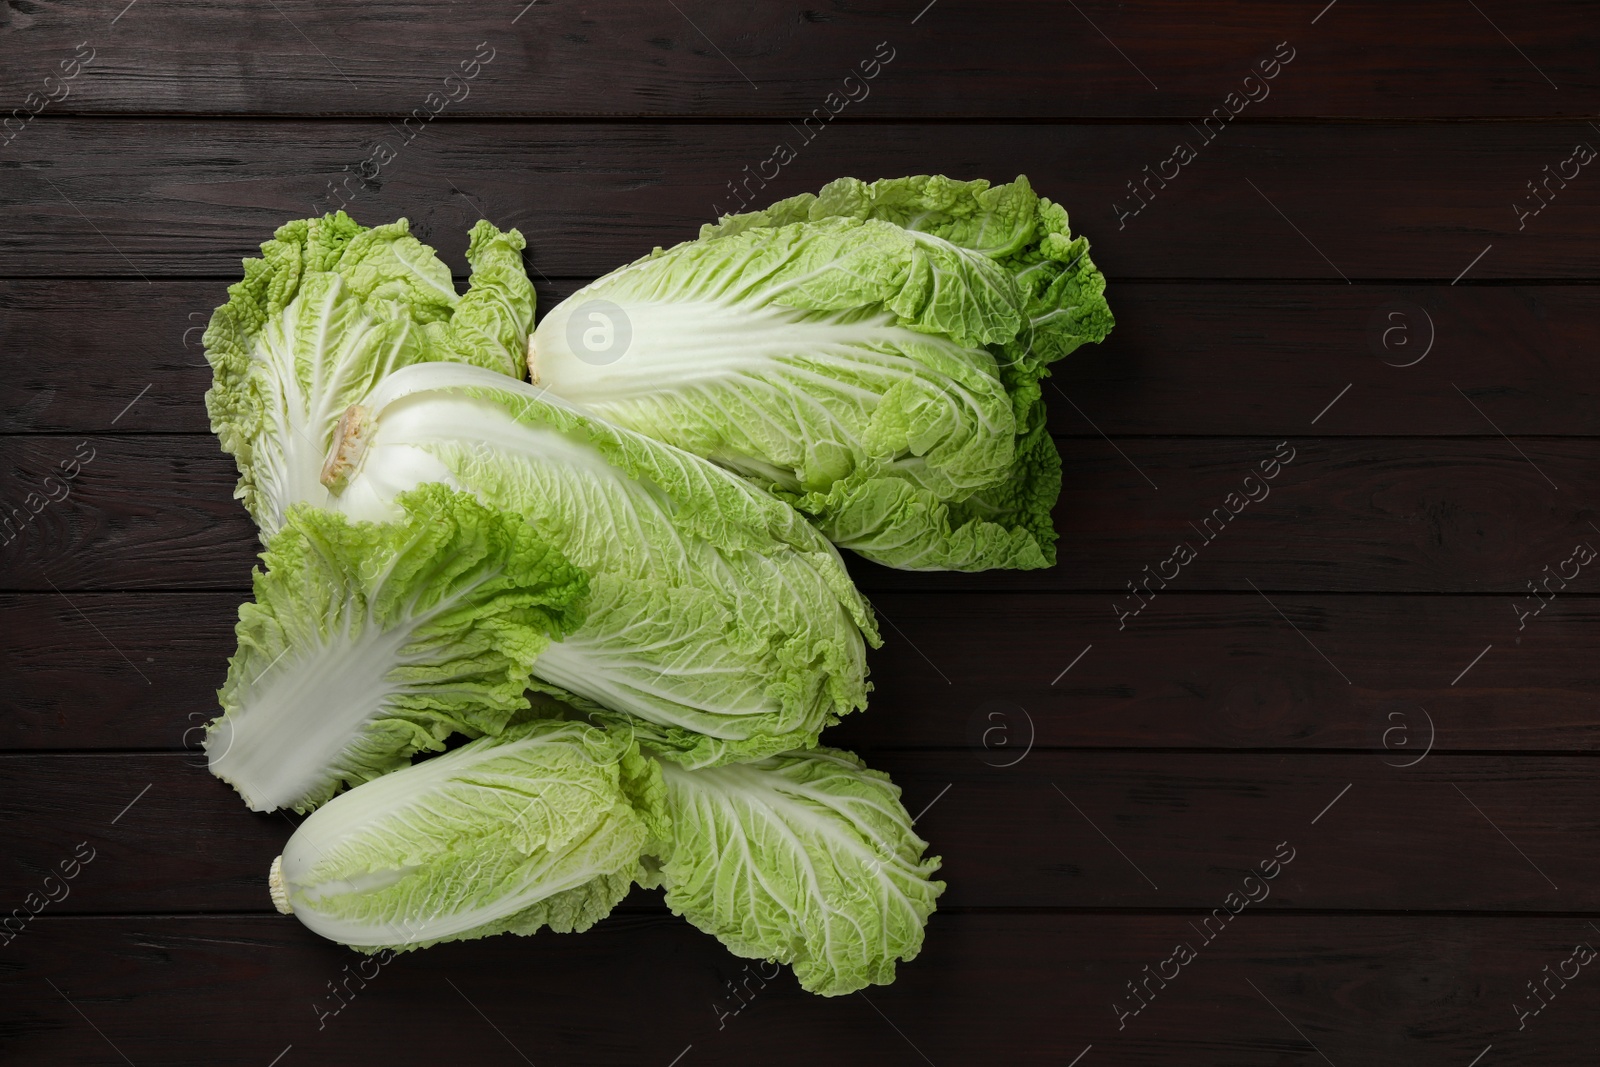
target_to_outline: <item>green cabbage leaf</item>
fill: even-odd
[[[691,771],[663,762],[672,838],[658,872],[670,909],[717,938],[735,955],[791,964],[803,990],[832,997],[893,980],[897,960],[909,961],[920,952],[926,921],[945,885],[931,878],[940,860],[922,856],[927,843],[916,835],[893,783],[848,752],[821,748],[782,754],[757,762]]]
[[[440,751],[450,733],[494,734],[529,703],[525,692],[532,663],[553,641],[579,628],[589,579],[516,515],[502,514],[442,485],[426,485],[398,498],[394,522],[352,522],[341,514],[303,506],[292,508],[262,556],[264,568],[254,575],[254,599],[240,607],[237,649],[219,697],[224,713],[208,726],[205,744],[210,771],[235,787],[252,810],[312,809],[347,784],[358,784],[404,766],[419,750]]]

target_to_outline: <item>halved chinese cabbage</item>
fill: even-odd
[[[215,382],[205,398],[213,430],[241,470],[237,491],[266,541],[281,525],[292,503],[328,504],[328,493],[317,479],[339,418],[393,368],[427,360],[451,360],[479,365],[513,377],[522,374],[522,352],[534,315],[534,293],[520,262],[524,239],[516,230],[502,232],[483,220],[472,229],[467,256],[474,272],[467,294],[457,295],[449,270],[430,247],[411,237],[406,219],[368,230],[341,213],[286,223],[261,248],[263,258],[244,260],[245,278],[229,287],[229,302],[216,309],[203,339]]]
[[[442,485],[426,485],[397,498],[394,522],[353,523],[343,515],[302,505],[289,510],[283,528],[271,538],[254,581],[254,599],[239,608],[238,647],[219,697],[224,713],[209,725],[205,744],[210,771],[234,786],[253,810],[311,810],[346,784],[358,784],[404,766],[417,751],[440,750],[453,731],[475,736],[500,732],[512,714],[529,706],[526,693],[531,665],[555,640],[575,630],[582,620],[589,579],[516,515],[502,514]]]
[[[919,176],[867,184],[851,179],[703,229],[700,239],[659,250],[584,287],[545,316],[529,344],[533,380],[615,422],[712,459],[779,493],[816,521],[832,540],[878,562],[905,569],[1033,568],[1053,563],[1055,535],[1049,514],[1059,492],[1060,462],[1045,428],[1038,384],[1048,364],[1107,334],[1113,322],[1084,239],[1071,237],[1064,209],[1036,196],[1024,178],[1004,186]]]

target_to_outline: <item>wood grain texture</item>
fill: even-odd
[[[1534,202],[1526,186],[1597,135],[1587,123],[1400,125],[1259,125],[1225,129],[1207,144],[1190,124],[847,125],[825,130],[807,144],[789,123],[588,125],[466,121],[423,132],[347,205],[369,225],[407,215],[423,237],[456,256],[479,217],[524,231],[533,274],[597,276],[661,245],[675,244],[738,205],[730,190],[786,140],[798,155],[762,190],[754,178],[747,194],[758,204],[818,187],[844,174],[867,179],[926,172],[1004,181],[1025,172],[1039,191],[1069,208],[1075,229],[1090,236],[1095,260],[1110,278],[1401,279],[1451,280],[1471,269],[1469,279],[1593,279],[1600,275],[1600,185],[1581,170],[1538,216],[1519,220],[1514,201]],[[0,276],[105,275],[147,280],[166,275],[231,275],[284,220],[326,211],[328,186],[395,132],[384,122],[58,120],[45,114],[6,148],[9,179],[0,189]],[[1190,143],[1199,155],[1119,230],[1119,217],[1137,204],[1127,186],[1173,153],[1178,142]],[[1417,174],[1454,176],[1448,181],[1414,181]]]
[[[1297,632],[1256,594],[1170,594],[1119,632],[1108,595],[941,595],[885,593],[875,597],[887,643],[868,657],[875,689],[869,711],[850,716],[828,733],[829,744],[875,750],[963,746],[988,765],[1002,765],[1030,747],[1365,750],[1397,766],[1426,751],[1584,752],[1594,750],[1600,726],[1592,694],[1600,689],[1600,665],[1591,654],[1600,605],[1592,596],[1560,597],[1519,631],[1514,597],[1274,596]],[[12,676],[0,701],[0,751],[186,748],[194,759],[232,652],[239,593],[46,594],[0,596],[0,622]],[[1489,643],[1495,646],[1457,682],[1456,678]],[[1318,652],[1319,648],[1352,679],[1348,685]]]
[[[1034,908],[1208,908],[1216,905],[1285,839],[1299,852],[1255,906],[1265,909],[1600,912],[1600,785],[1589,757],[1490,757],[1432,754],[1410,767],[1397,767],[1399,753],[1327,754],[1066,753],[1038,748],[1006,767],[998,749],[951,752],[860,751],[869,764],[892,775],[948,886],[940,906]],[[7,865],[0,873],[0,900],[21,902],[84,841],[97,857],[51,912],[269,911],[265,873],[300,819],[296,815],[249,813],[231,788],[206,773],[199,753],[15,755],[0,758],[0,815],[9,825]],[[1431,873],[1450,865],[1473,872],[1473,878],[1438,878]]]
[[[1064,489],[1055,514],[1060,562],[1045,571],[965,574],[898,572],[850,558],[850,568],[866,591],[1099,590],[1124,597],[1125,611],[1137,607],[1146,587],[1159,596],[1163,573],[1172,592],[1204,590],[1389,591],[1529,594],[1528,584],[1569,558],[1576,542],[1600,539],[1591,502],[1600,498],[1600,441],[1584,438],[1344,438],[1294,437],[1291,461],[1265,486],[1256,476],[1284,444],[1269,438],[1127,438],[1117,444],[1094,437],[1063,441]],[[8,590],[157,589],[245,589],[258,550],[252,525],[233,497],[234,464],[209,436],[127,435],[0,437],[0,460],[12,473],[0,486],[0,499],[21,528],[0,557],[0,587]],[[30,492],[37,507],[53,474],[75,455],[92,453],[65,495],[22,525]],[[1581,569],[1564,591],[1593,592],[1595,578]],[[1175,548],[1186,543],[1196,556],[1184,567],[1173,566]],[[1259,503],[1246,503],[1240,494],[1264,492]]]
[[[0,7],[0,113],[22,106],[82,43],[95,60],[0,152],[0,514],[58,494],[16,537],[0,532],[0,911],[23,907],[80,844],[97,850],[65,898],[0,943],[0,1061],[27,1065],[408,1063],[1113,1065],[1567,1065],[1593,1060],[1594,968],[1534,998],[1531,986],[1600,935],[1595,573],[1587,565],[1544,606],[1528,589],[1599,536],[1600,185],[1591,171],[1551,180],[1577,143],[1600,146],[1600,23],[1582,0],[1160,4],[1157,0],[672,3],[338,4],[16,0]],[[406,215],[460,275],[467,229],[482,216],[523,230],[541,304],[715,218],[783,141],[797,158],[741,194],[761,204],[846,175],[1028,176],[1091,238],[1119,327],[1060,367],[1046,394],[1065,465],[1060,565],[1046,572],[917,576],[850,561],[885,622],[871,707],[827,734],[893,775],[950,882],[922,954],[890,986],[831,1001],[802,994],[787,973],[739,1000],[731,987],[754,971],[640,890],[589,933],[445,945],[393,961],[334,1016],[331,990],[360,960],[267,909],[262,876],[292,820],[252,814],[201,766],[197,727],[213,715],[256,535],[231,495],[236,472],[206,431],[201,328],[246,256],[283,221],[329,209],[329,190],[385,142],[398,155],[341,197],[369,225]],[[1281,41],[1295,56],[1214,140],[1195,129]],[[1296,857],[1215,941],[1199,929],[1281,841]],[[1197,528],[1282,441],[1296,458],[1212,540]],[[494,55],[414,141],[397,130],[464,59]],[[880,48],[894,57],[814,140],[798,128]],[[1131,987],[1181,942],[1198,954],[1142,1011]],[[1134,191],[1184,141],[1197,159]],[[93,450],[62,493],[60,465]],[[1180,541],[1197,555],[1163,583]]]
[[[1153,0],[1084,3],[941,1],[929,10],[922,2],[678,4],[625,0],[600,7],[561,0],[477,5],[439,19],[436,7],[415,2],[366,3],[357,8],[286,0],[266,6],[204,2],[136,7],[125,15],[52,3],[17,5],[0,17],[0,99],[22,101],[82,40],[92,42],[95,60],[57,107],[75,114],[406,115],[472,56],[493,54],[445,113],[484,116],[803,116],[848,90],[858,97],[843,113],[851,118],[989,116],[1048,118],[1186,117],[1206,114],[1285,39],[1296,56],[1246,114],[1255,117],[1349,116],[1378,117],[1588,115],[1600,97],[1592,56],[1600,37],[1585,5],[1567,0],[1482,4],[1483,15],[1449,2],[1394,4],[1345,0],[1322,17],[1317,3],[1172,6]],[[881,49],[893,57],[865,89],[842,82]]]
[[[360,957],[313,937],[288,917],[42,919],[7,950],[5,1052],[12,1061],[76,1067],[128,1060],[177,1066],[240,1063],[454,1062],[488,1065],[555,1062],[710,1065],[848,1063],[1067,1064],[1092,1044],[1091,1062],[1141,1067],[1156,1063],[1216,1062],[1245,1067],[1321,1062],[1312,1045],[1336,1063],[1460,1067],[1492,1045],[1496,1063],[1531,1067],[1587,1061],[1597,992],[1587,967],[1519,1032],[1513,1003],[1533,1004],[1525,985],[1597,937],[1587,923],[1571,918],[1345,917],[1246,912],[1205,945],[1190,924],[1202,915],[935,914],[922,956],[901,968],[894,987],[832,1000],[808,996],[785,973],[763,987],[714,941],[667,914],[614,916],[587,933],[452,944],[393,960],[362,987],[352,978],[342,1001],[328,989],[359,969]],[[1135,1004],[1125,986],[1172,955],[1176,942],[1190,943],[1197,957],[1119,1030],[1113,1003]]]
[[[1054,368],[1055,391],[1047,391],[1052,427],[1060,434],[1299,435],[1333,398],[1340,398],[1314,426],[1320,437],[1386,434],[1472,436],[1505,433],[1543,436],[1600,435],[1600,366],[1589,343],[1600,327],[1600,288],[1558,285],[1487,287],[1173,283],[1149,284],[1116,279],[1109,290],[1118,325],[1106,343],[1084,347]],[[120,280],[0,281],[0,351],[17,354],[0,387],[0,433],[206,432],[209,424],[200,399],[212,381],[200,341],[213,307],[223,301],[230,278],[211,280]],[[581,285],[579,279],[536,279],[541,311],[547,311]],[[1485,411],[1481,414],[1456,391],[1457,384]]]

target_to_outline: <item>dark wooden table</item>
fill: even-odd
[[[1561,0],[1289,3],[917,0],[479,4],[12,0],[0,12],[0,107],[20,109],[0,158],[0,489],[8,513],[32,492],[57,495],[0,553],[5,675],[0,722],[0,909],[25,908],[64,861],[77,871],[66,892],[0,944],[0,1062],[20,1064],[598,1064],[1561,1065],[1593,1062],[1600,1030],[1600,802],[1599,566],[1578,563],[1600,542],[1600,169],[1584,165],[1600,143],[1600,7]],[[693,236],[750,173],[766,201],[846,176],[922,173],[1032,179],[1092,240],[1119,324],[1111,340],[1062,366],[1047,396],[1065,463],[1060,565],[1048,572],[942,576],[853,568],[892,626],[873,662],[874,707],[832,733],[899,781],[950,883],[922,953],[891,986],[831,1001],[802,994],[787,974],[736,1001],[740,962],[641,892],[590,933],[449,945],[397,959],[325,1016],[354,956],[271,911],[263,878],[291,822],[251,813],[201,766],[195,728],[211,716],[255,550],[228,459],[207,432],[200,329],[246,255],[280,223],[339,203],[369,225],[403,215],[463,273],[465,231],[480,215],[526,233],[543,306],[647,249]],[[1202,524],[1275,451],[1293,460],[1209,541]],[[1186,540],[1197,557],[1152,598],[1130,596]]]

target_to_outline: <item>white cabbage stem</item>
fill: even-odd
[[[294,909],[288,897],[287,887],[284,880],[282,870],[282,858],[281,854],[273,860],[269,872],[269,892],[273,903],[279,913],[287,915],[292,914]]]

